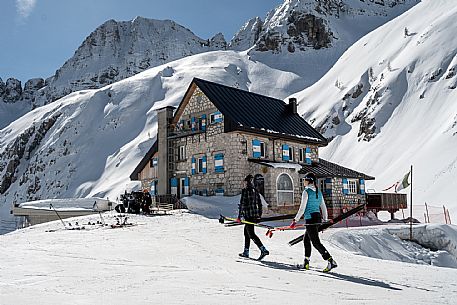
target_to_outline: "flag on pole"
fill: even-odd
[[[411,172],[410,170],[407,174],[405,174],[403,178],[387,188],[381,191],[387,191],[393,188],[394,188],[395,192],[397,192],[408,187],[411,183],[410,184],[409,179]]]
[[[397,185],[397,182],[387,188],[381,191],[387,191],[393,188]]]
[[[412,183],[410,183],[409,179],[411,172],[412,171],[408,171],[408,172],[401,180],[396,183],[395,192],[399,192],[399,191],[404,189],[408,187]]]

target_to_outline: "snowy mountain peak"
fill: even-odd
[[[246,50],[254,46],[258,39],[263,26],[263,21],[258,17],[256,17],[251,19],[235,34],[230,43],[230,48],[239,51]]]
[[[352,29],[345,29],[344,25],[361,18],[359,17],[387,17],[395,13],[393,8],[399,5],[405,6],[399,10],[405,10],[419,1],[415,0],[304,0],[285,0],[283,4],[279,6],[268,14],[265,21],[262,26],[262,30],[256,43],[255,50],[262,52],[269,51],[275,53],[303,51],[311,49],[316,49],[327,48],[333,45],[334,41],[340,39],[344,39],[348,32],[357,32],[361,26],[360,24],[354,24]],[[364,26],[371,27],[371,21]]]
[[[227,43],[223,34],[221,33],[217,33],[216,35],[212,37],[209,41],[209,47],[211,48],[224,50],[227,49]]]
[[[46,89],[38,98],[35,104],[40,105],[46,104],[77,90],[99,88],[128,77],[155,66],[188,56],[212,50],[224,49],[224,39],[216,35],[212,44],[208,41],[198,37],[188,29],[170,20],[154,20],[141,17],[137,17],[130,21],[122,21],[108,20],[100,26],[88,36],[74,54],[55,74],[50,80]]]

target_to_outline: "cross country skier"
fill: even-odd
[[[242,216],[245,220],[251,222],[257,222],[261,218],[262,214],[262,206],[260,196],[257,190],[254,188],[252,180],[253,180],[253,176],[249,174],[244,180],[245,186],[242,191],[239,207],[239,212],[237,220],[239,223]],[[250,240],[252,239],[259,248],[261,253],[258,259],[259,260],[263,259],[266,255],[269,255],[269,251],[265,248],[259,238],[255,233],[253,224],[245,224],[244,230],[245,244],[244,251],[238,255],[242,257],[249,257]]]
[[[327,211],[323,196],[320,190],[318,190],[316,176],[312,173],[305,174],[304,183],[305,188],[302,194],[301,204],[297,213],[290,226],[293,229],[304,213],[305,224],[307,224],[306,231],[304,235],[304,249],[305,253],[304,264],[304,269],[309,270],[309,263],[311,252],[311,242],[321,255],[322,255],[323,259],[328,261],[328,266],[322,271],[327,272],[338,266],[326,249],[322,244],[319,238],[318,227],[322,220],[325,222],[328,221]]]

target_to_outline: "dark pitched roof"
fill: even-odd
[[[318,178],[331,177],[336,177],[355,178],[369,180],[374,180],[375,178],[371,176],[365,174],[339,165],[319,158],[319,162],[314,162],[310,165],[303,165],[299,173],[304,174],[310,172],[314,173]]]
[[[149,162],[149,161],[156,152],[158,152],[158,142],[157,139],[154,143],[140,162],[136,167],[130,176],[130,179],[133,180],[138,180],[138,175],[144,168]]]
[[[224,116],[224,120],[229,120],[226,123],[226,131],[238,130],[264,134],[270,136],[284,137],[307,142],[315,143],[323,146],[327,144],[327,140],[317,131],[303,119],[300,115],[292,113],[289,109],[288,105],[281,100],[266,96],[211,82],[194,77],[193,81],[219,110]]]

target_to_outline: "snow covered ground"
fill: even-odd
[[[421,251],[419,246],[398,247],[401,241],[389,234],[389,230],[405,231],[408,227],[395,225],[364,229],[329,229],[320,236],[340,266],[329,275],[316,270],[324,268],[325,263],[314,250],[310,265],[316,269],[308,271],[297,270],[296,264],[302,263],[302,249],[300,245],[289,247],[286,242],[303,231],[276,232],[272,239],[265,238],[263,229],[256,230],[271,253],[263,262],[237,258],[243,247],[243,227],[224,227],[217,220],[178,210],[172,215],[148,217],[129,214],[129,221],[136,226],[113,229],[99,225],[86,225],[101,219],[97,215],[65,220],[84,224],[85,230],[64,230],[60,221],[39,225],[0,236],[0,304],[229,304],[356,304],[454,304],[457,296],[457,269],[398,261],[410,251]],[[446,233],[455,247],[457,237],[457,226],[433,226]],[[107,225],[116,223],[114,211],[103,214]],[[252,248],[251,253],[255,258],[258,254],[257,249]],[[376,249],[376,258],[367,257],[375,252],[367,249]]]

